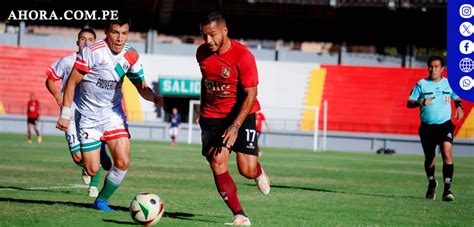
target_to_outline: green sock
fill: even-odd
[[[99,183],[102,169],[100,167],[96,175],[91,177],[91,181],[90,186],[94,186],[94,187],[98,188]]]
[[[102,189],[99,194],[97,199],[108,200],[111,196],[118,188],[120,185],[115,184],[106,178],[104,182],[104,185]]]

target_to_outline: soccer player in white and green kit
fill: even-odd
[[[122,85],[126,75],[143,98],[162,106],[162,99],[154,94],[145,81],[142,63],[136,50],[126,44],[128,39],[130,20],[124,16],[116,20],[111,21],[105,29],[106,38],[84,48],[78,56],[66,86],[61,114],[56,126],[59,129],[65,131],[69,127],[71,115],[70,109],[76,86],[80,87],[80,97],[77,106],[76,119],[80,137],[80,149],[82,153],[84,166],[89,175],[95,176],[99,168],[99,151],[102,140],[107,144],[114,161],[113,165],[105,180],[104,185],[93,205],[94,209],[105,211],[113,211],[108,205],[108,201],[111,196],[121,184],[127,172],[130,162],[130,136],[124,112],[122,108]]]
[[[436,189],[438,184],[435,178],[435,166],[436,146],[439,145],[442,154],[443,162],[443,167],[444,189],[442,200],[447,202],[455,200],[451,189],[454,168],[452,156],[452,145],[454,134],[455,125],[451,122],[451,100],[454,100],[456,109],[454,118],[461,120],[463,116],[463,108],[461,100],[452,90],[447,79],[440,76],[444,69],[444,62],[442,58],[438,56],[429,57],[428,66],[429,76],[417,82],[412,91],[407,104],[407,108],[415,108],[420,107],[420,116],[421,124],[419,128],[419,134],[425,157],[424,167],[429,182],[426,194],[426,198],[432,200],[436,198]]]
[[[96,35],[93,29],[89,28],[84,28],[79,31],[76,43],[78,47],[78,52],[72,53],[59,59],[48,68],[46,72],[47,77],[45,84],[48,90],[55,99],[58,105],[61,106],[63,101],[63,97],[64,89],[77,57],[77,53],[80,53],[85,45],[89,45],[95,41]],[[76,90],[73,102],[71,107],[72,117],[70,126],[65,133],[66,140],[73,160],[77,165],[82,166],[82,155],[80,151],[80,145],[78,140],[78,136],[73,117],[74,116],[75,104],[79,99],[80,92]],[[89,186],[88,196],[93,197],[98,197],[98,186],[100,178],[100,167],[97,175],[91,178],[83,168],[82,173],[82,177],[85,184]],[[111,162],[105,150],[105,144],[103,144],[101,148],[101,162],[102,166],[105,170],[109,170],[111,166]],[[54,83],[59,80],[62,80],[61,87],[61,91],[58,91]]]

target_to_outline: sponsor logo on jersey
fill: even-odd
[[[114,80],[106,80],[99,78],[96,84],[97,87],[108,90],[115,90],[116,86],[117,86],[118,82]]]
[[[225,96],[229,94],[230,94],[229,88],[230,90],[230,84],[219,82],[217,81],[205,80],[206,89],[208,94],[210,94],[218,96]]]

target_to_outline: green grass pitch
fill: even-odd
[[[271,192],[267,197],[261,194],[252,180],[248,180],[237,173],[234,154],[230,160],[230,171],[237,185],[241,202],[253,225],[258,226],[316,226],[403,225],[474,226],[474,157],[454,157],[455,171],[453,186],[455,202],[447,203],[440,200],[443,189],[441,175],[442,164],[439,155],[437,159],[436,177],[440,184],[435,201],[427,201],[424,197],[427,183],[423,168],[423,155],[376,155],[375,153],[321,152],[293,149],[265,148],[261,161],[272,182]],[[26,144],[26,135],[0,134],[0,226],[125,226],[134,224],[128,212],[128,207],[134,195],[141,192],[153,192],[161,197],[165,205],[165,212],[159,224],[165,226],[221,226],[232,219],[232,215],[216,191],[211,172],[205,160],[200,154],[200,146],[180,144],[172,148],[169,143],[146,141],[132,141],[131,167],[122,185],[110,200],[110,205],[118,211],[110,213],[99,212],[90,208],[93,198],[86,197],[87,189],[82,183],[80,168],[73,163],[66,149],[64,137],[45,136],[42,144]]]

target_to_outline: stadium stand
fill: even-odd
[[[327,100],[332,105],[328,109],[328,131],[362,132],[400,134],[411,134],[416,135],[419,124],[418,110],[410,109],[406,108],[407,99],[414,84],[426,75],[426,69],[422,68],[414,69],[379,67],[341,66],[327,65],[322,65],[321,68],[325,68],[327,72],[322,100]],[[469,116],[473,103],[465,102],[465,117]],[[457,126],[456,135],[467,117],[460,122],[454,122]]]
[[[422,68],[367,67],[355,66],[321,65],[321,68],[327,69],[321,100],[326,100],[330,103],[328,127],[328,131],[360,132],[416,135],[418,124],[418,111],[405,108],[407,98],[414,83],[426,74],[426,69]],[[4,111],[8,114],[24,114],[26,110],[25,104],[28,99],[30,92],[34,92],[42,104],[43,115],[56,116],[59,109],[44,87],[45,73],[50,64],[60,57],[68,54],[73,50],[35,48],[6,46],[0,45],[0,68],[4,79],[0,81],[0,99]],[[465,116],[469,116],[473,104],[465,102]],[[267,72],[273,78],[266,86],[275,82],[275,73]],[[295,84],[294,88],[302,88],[306,85],[303,81],[300,85]],[[464,121],[457,123],[457,131],[462,128]],[[263,96],[266,88],[262,87]],[[266,101],[266,97],[262,97],[262,101]],[[283,86],[277,83],[273,86]],[[263,67],[262,73],[266,72]],[[262,77],[262,82],[266,81]],[[270,111],[269,116],[273,116]]]
[[[2,76],[2,80],[0,80],[0,100],[6,113],[11,114],[26,114],[26,104],[31,91],[35,93],[42,106],[42,115],[58,115],[58,108],[51,96],[46,89],[44,84],[46,77],[45,73],[47,69],[55,60],[72,52],[71,50],[56,50],[37,48],[31,48],[8,46],[0,45],[0,69]]]

